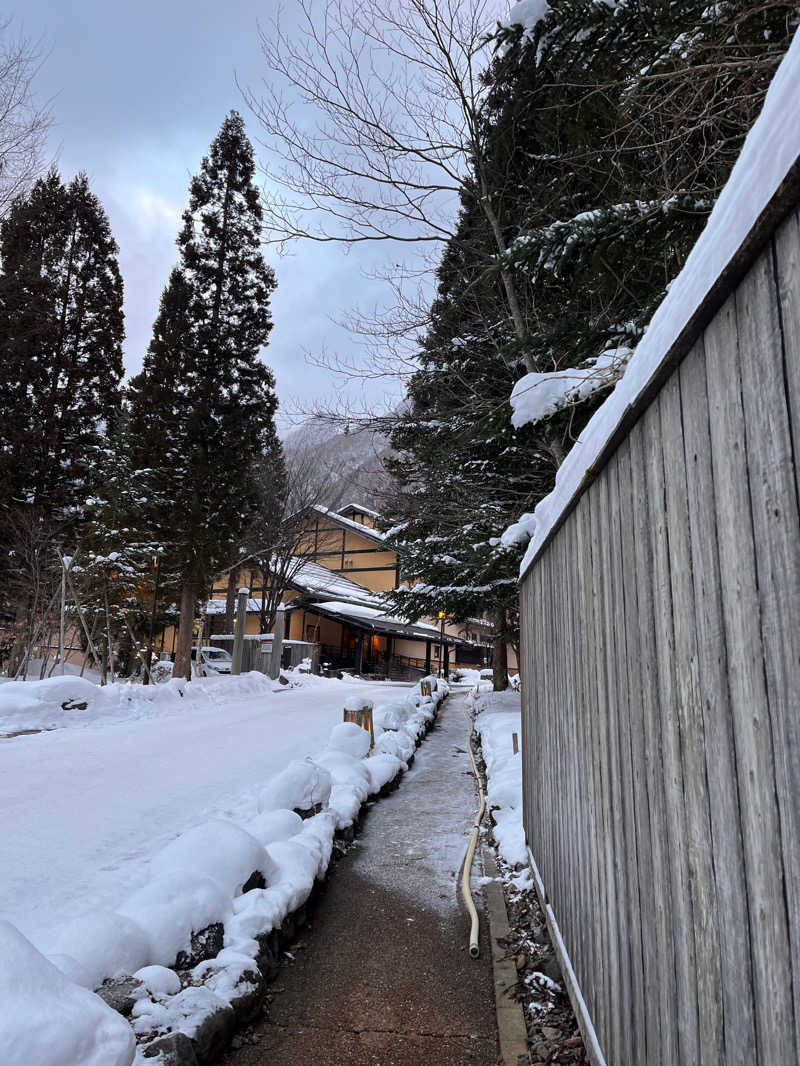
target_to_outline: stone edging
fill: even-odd
[[[529,1066],[530,1060],[527,1033],[522,1006],[515,995],[518,979],[516,965],[498,941],[508,942],[510,933],[504,893],[493,851],[488,845],[483,845],[482,858],[485,875],[493,879],[485,885],[488,932],[491,947],[496,1011],[502,1066]]]

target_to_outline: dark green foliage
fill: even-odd
[[[119,406],[123,338],[122,283],[117,262],[117,249],[104,211],[82,174],[65,186],[55,171],[34,184],[30,194],[15,201],[0,233],[0,478],[3,488],[0,506],[39,505],[51,520],[70,523],[80,515],[86,494],[91,494],[96,457]]]
[[[532,34],[517,27],[498,31],[496,55],[486,75],[489,89],[483,125],[474,143],[474,184],[462,193],[460,225],[441,262],[437,295],[420,351],[420,368],[408,386],[407,405],[391,440],[400,457],[393,464],[401,489],[393,517],[400,524],[394,535],[411,588],[397,594],[398,607],[414,618],[444,609],[455,619],[501,611],[513,627],[520,546],[503,549],[499,534],[550,490],[557,466],[603,396],[603,391],[517,432],[510,425],[509,394],[527,368],[543,372],[578,366],[608,350],[634,347],[695,242],[739,152],[797,22],[794,4],[729,2],[552,0],[550,12]],[[522,327],[512,321],[505,283],[510,277],[522,315]],[[490,213],[499,221],[500,243],[489,225]]]
[[[117,261],[117,247],[101,204],[91,192],[84,174],[65,185],[56,171],[35,183],[29,194],[15,200],[0,229],[0,565],[0,610],[14,627],[13,643],[20,635],[23,617],[32,637],[35,618],[45,609],[60,581],[56,545],[69,554],[85,533],[94,494],[102,480],[100,466],[119,412],[123,338],[122,283]]]
[[[165,567],[200,594],[216,571],[231,564],[254,517],[264,505],[265,483],[279,487],[280,477],[271,482],[268,455],[275,453],[275,399],[273,374],[258,358],[272,328],[268,302],[276,281],[260,250],[262,216],[258,192],[253,184],[253,156],[241,117],[233,111],[225,120],[190,188],[190,200],[178,241],[180,260],[164,291],[142,372],[132,380],[129,387],[131,462],[138,489],[142,538],[164,547]]]

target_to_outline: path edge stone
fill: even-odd
[[[493,879],[485,884],[486,909],[492,957],[494,991],[501,1060],[504,1066],[530,1066],[526,1025],[521,1004],[514,995],[517,984],[517,973],[514,961],[498,941],[509,939],[510,932],[503,888],[492,849],[485,844],[482,850],[482,859],[485,875]]]

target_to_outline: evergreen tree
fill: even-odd
[[[206,594],[213,574],[234,563],[244,535],[263,502],[263,487],[254,475],[275,436],[274,415],[277,404],[272,373],[257,357],[272,327],[268,301],[276,280],[260,251],[262,212],[254,178],[253,154],[240,115],[230,112],[190,185],[189,200],[178,242],[180,260],[165,289],[142,371],[130,384],[132,459],[143,502],[141,521],[149,540],[163,546],[166,570],[173,573],[181,586],[180,629],[175,674],[189,676],[191,635],[196,599]]]
[[[71,552],[84,528],[87,502],[99,481],[97,464],[119,409],[123,335],[122,282],[117,261],[117,247],[101,204],[91,192],[85,174],[65,185],[55,170],[34,184],[29,194],[15,200],[0,229],[0,479],[0,561],[4,593],[17,602],[17,615],[26,610],[26,593],[15,586],[20,569],[10,561],[20,529],[47,530],[47,540]]]
[[[443,257],[437,293],[404,410],[393,436],[401,492],[396,500],[394,537],[411,587],[397,593],[398,606],[413,618],[445,609],[455,620],[491,610],[499,630],[513,633],[517,570],[522,545],[503,546],[501,532],[551,488],[557,466],[613,380],[614,373],[594,375],[579,402],[565,396],[562,408],[514,431],[507,396],[528,369],[542,373],[590,367],[606,352],[618,373],[701,230],[759,108],[771,77],[797,24],[794,4],[729,0],[713,5],[687,0],[611,4],[589,0],[553,0],[545,17],[535,26],[499,29],[497,54],[486,75],[489,88],[481,126],[475,135],[474,184],[463,189],[460,226]],[[500,241],[488,225],[492,215],[500,230]],[[509,287],[515,292],[515,309],[508,304]]]

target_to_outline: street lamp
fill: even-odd
[[[441,633],[439,655],[439,676],[444,677],[444,647],[445,619],[446,615],[444,611],[440,610],[438,613],[441,625]]]

